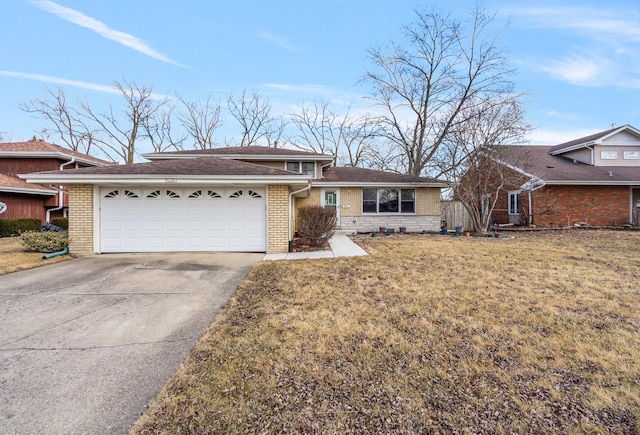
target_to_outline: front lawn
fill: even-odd
[[[0,238],[0,275],[41,266],[47,264],[67,260],[71,258],[69,255],[54,257],[50,259],[44,260],[42,258],[44,254],[25,251],[22,247],[20,237],[14,237],[10,238]]]
[[[461,237],[404,235],[357,239],[371,255],[367,257],[259,263],[196,347],[135,427],[133,433],[617,433],[640,433],[640,232],[573,231],[523,234],[512,240]]]

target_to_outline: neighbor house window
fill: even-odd
[[[313,176],[315,175],[315,162],[286,162],[286,169],[290,171]]]
[[[508,215],[516,215],[520,214],[521,202],[521,191],[514,191],[508,193]]]
[[[628,160],[636,160],[640,159],[640,151],[624,151],[623,154],[623,159]]]
[[[382,188],[378,189],[372,188],[365,188],[363,191],[363,213],[415,213],[415,189],[388,189]]]
[[[601,151],[600,154],[600,156],[602,160],[616,160],[618,157],[618,155],[617,151]]]

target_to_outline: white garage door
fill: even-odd
[[[211,187],[179,188],[161,186],[155,187],[120,187],[102,188],[100,194],[100,236],[101,252],[141,252],[208,251],[266,252],[266,208],[265,189],[240,187],[230,188]]]

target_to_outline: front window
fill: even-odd
[[[315,172],[315,162],[286,162],[286,169],[289,171],[300,173],[302,174],[314,176]]]
[[[405,189],[365,188],[363,191],[363,204],[362,202],[363,213],[415,213],[415,189]]]
[[[521,191],[508,192],[508,215],[516,215],[520,214],[521,204]]]

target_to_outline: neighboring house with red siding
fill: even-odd
[[[526,170],[523,164],[513,164],[512,169],[520,173],[525,181],[519,186],[514,186],[502,193],[492,212],[492,219],[499,224],[533,224],[539,227],[562,227],[584,224],[591,226],[609,226],[638,225],[638,215],[640,211],[640,131],[628,124],[555,146],[518,146],[526,158]]]
[[[68,205],[67,189],[62,186],[55,186],[29,183],[19,178],[19,174],[57,170],[73,169],[84,167],[113,165],[113,163],[80,153],[40,140],[22,142],[0,143],[0,204],[0,208],[4,210],[0,218],[38,218],[44,223],[54,218],[66,216]]]

